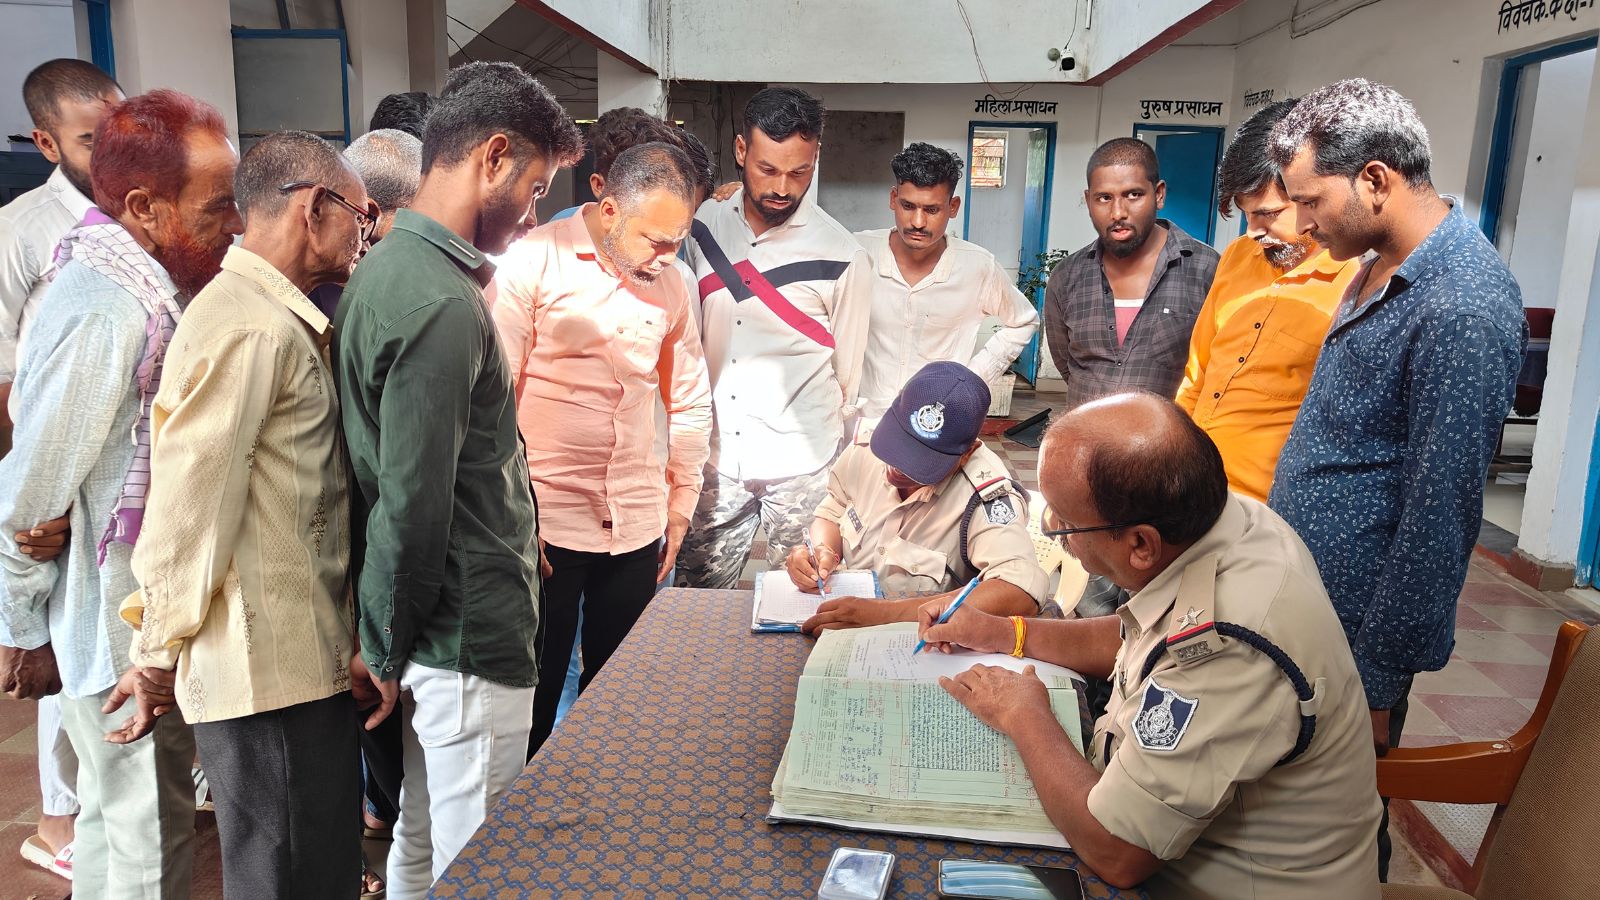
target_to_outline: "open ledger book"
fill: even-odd
[[[1058,666],[999,654],[912,652],[917,640],[915,623],[826,632],[818,641],[799,680],[792,731],[773,783],[772,820],[805,821],[852,829],[926,835],[981,842],[1067,848],[1066,839],[1049,823],[1013,742],[983,724],[936,683],[940,675],[954,675],[980,663],[1019,671],[1030,663],[1047,686],[1053,711],[1080,753],[1083,743],[1075,672]]]

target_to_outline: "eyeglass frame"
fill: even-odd
[[[1058,539],[1077,534],[1124,529],[1147,523],[1143,522],[1130,522],[1118,524],[1109,524],[1049,530],[1042,529],[1043,521],[1041,516],[1041,535]],[[1053,515],[1053,510],[1046,509],[1046,514]]]
[[[281,185],[278,189],[280,193],[287,194],[293,191],[308,188],[321,189],[329,196],[356,216],[361,241],[370,245],[377,228],[381,214],[381,210],[376,202],[369,199],[368,208],[362,209],[334,189],[313,181],[296,181]]]

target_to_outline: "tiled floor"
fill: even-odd
[[[1493,563],[1474,558],[1457,611],[1457,647],[1446,669],[1417,677],[1402,745],[1421,746],[1508,736],[1525,722],[1542,686],[1557,627],[1567,618],[1600,624],[1600,608],[1585,601],[1593,592],[1541,593],[1513,579]],[[0,900],[57,900],[69,893],[66,883],[23,862],[15,850],[32,831],[38,808],[32,704],[0,699]],[[1432,827],[1470,863],[1488,821],[1488,808],[1419,803],[1417,807]],[[204,900],[221,897],[220,869],[214,821],[209,814],[200,814],[194,898]],[[997,436],[984,441],[1005,459],[1015,475],[1028,489],[1036,488],[1038,452]],[[1439,882],[1401,833],[1391,877],[1398,882],[1433,883]],[[1059,397],[1020,389],[1014,396],[1010,418],[1021,419],[1052,405],[1060,409]],[[765,539],[759,535],[743,585],[765,568]],[[369,852],[382,850],[369,842]]]

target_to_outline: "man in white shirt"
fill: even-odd
[[[962,200],[955,195],[962,173],[962,159],[950,151],[917,141],[896,155],[892,163],[896,184],[889,193],[896,228],[858,232],[856,237],[875,262],[876,279],[861,395],[862,415],[880,417],[911,377],[932,361],[952,361],[967,367],[992,386],[1018,356],[1037,330],[1039,316],[1035,309],[987,249],[945,233]],[[1001,326],[979,350],[975,342],[986,317],[998,317]]]
[[[826,491],[828,467],[838,454],[846,421],[854,418],[872,299],[871,260],[847,230],[815,205],[812,189],[820,146],[824,109],[814,97],[797,88],[768,88],[756,94],[745,107],[742,132],[734,142],[735,159],[743,171],[741,187],[728,200],[706,202],[692,227],[689,260],[698,283],[699,308],[715,416],[710,458],[692,526],[678,559],[683,581],[697,587],[732,588],[746,565],[758,523],[766,529],[769,565],[780,568],[788,548],[800,541]]]
[[[32,138],[42,154],[57,166],[45,184],[0,207],[0,431],[4,431],[0,449],[9,449],[11,421],[5,407],[15,375],[20,337],[45,290],[44,274],[50,269],[56,244],[93,205],[89,169],[95,129],[108,110],[125,99],[120,88],[111,77],[87,61],[65,58],[45,62],[30,72],[23,84],[24,101],[33,122]]]
[[[20,338],[42,296],[56,245],[92,206],[89,167],[95,129],[107,111],[124,97],[115,81],[91,63],[65,57],[46,62],[32,70],[23,82],[24,101],[33,123],[32,138],[42,154],[57,166],[45,183],[0,208],[0,457],[10,451],[12,421],[7,407],[16,369]],[[38,700],[37,740],[42,809],[36,833],[21,848],[25,858],[69,879],[74,816],[80,811],[76,793],[77,758],[62,726],[58,700],[53,694]],[[42,554],[30,553],[36,561],[46,558]]]

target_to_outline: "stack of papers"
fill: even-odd
[[[755,632],[797,632],[801,623],[812,617],[823,600],[841,597],[875,597],[879,595],[876,577],[871,570],[849,570],[832,572],[827,582],[825,595],[804,592],[795,585],[786,570],[772,570],[756,574],[751,630]]]
[[[938,676],[958,674],[978,663],[1020,670],[1031,663],[1048,688],[1052,709],[1079,753],[1083,745],[1076,682],[1082,677],[1060,666],[996,654],[911,652],[916,642],[916,624],[900,624],[826,632],[819,640],[799,680],[792,731],[773,783],[772,819],[816,822],[855,829],[937,836],[976,841],[1066,848],[1066,841],[1047,818],[1014,744],[973,716],[937,684]]]

